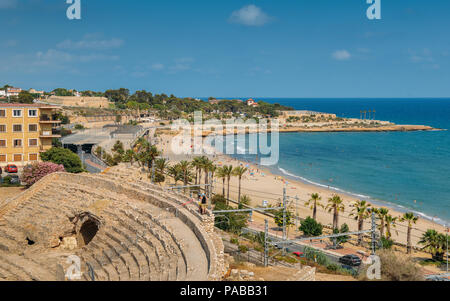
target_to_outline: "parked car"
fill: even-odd
[[[293,252],[292,254],[300,258],[305,258],[305,254],[302,252]]]
[[[9,176],[11,179],[10,183],[14,185],[18,185],[21,184],[21,181],[18,175],[11,175]]]
[[[16,165],[10,164],[5,167],[5,172],[10,173],[18,173],[18,169]]]
[[[353,267],[357,267],[361,265],[362,261],[360,257],[356,255],[352,254],[348,254],[350,255],[346,255],[340,258],[339,257],[339,262],[344,265],[347,265]]]

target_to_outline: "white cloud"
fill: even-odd
[[[114,48],[118,48],[122,46],[124,42],[122,40],[114,38],[109,40],[96,40],[85,37],[85,39],[78,41],[66,40],[58,44],[56,48],[63,49],[91,49],[102,50]]]
[[[160,63],[156,63],[152,65],[151,68],[152,70],[156,70],[157,71],[162,70],[164,69],[164,65]]]
[[[233,12],[229,20],[230,22],[244,25],[249,26],[262,26],[266,24],[273,19],[260,8],[254,5],[249,5],[245,6],[238,10]]]
[[[8,41],[4,41],[1,45],[5,47],[14,47],[18,45],[18,41],[16,40],[6,40]]]
[[[337,60],[343,61],[344,60],[349,60],[351,58],[351,54],[346,50],[336,50],[332,55],[333,58]]]
[[[18,1],[19,0],[0,0],[0,9],[4,9],[13,8],[17,7]]]

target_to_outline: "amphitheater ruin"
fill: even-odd
[[[81,281],[114,281],[221,280],[225,272],[225,268],[222,239],[214,232],[214,218],[212,214],[200,215],[196,204],[192,204],[185,196],[164,190],[141,179],[132,178],[126,169],[114,168],[101,174],[81,174],[77,175],[62,173],[51,174],[21,194],[0,204],[0,280],[26,280],[62,281],[67,280],[66,273],[74,263],[67,259],[76,256],[80,259]]]

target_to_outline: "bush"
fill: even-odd
[[[216,215],[215,220],[215,224],[219,229],[239,234],[241,233],[242,228],[246,227],[248,222],[248,213],[233,212],[231,213],[225,213],[218,215]],[[220,199],[212,200],[216,202],[215,203],[214,210],[233,210],[234,208],[228,205]]]
[[[307,217],[304,221],[301,222],[301,227],[300,225],[299,230],[303,232],[305,236],[310,236],[308,237],[314,236],[318,236],[322,235],[323,231],[323,226],[311,217]]]
[[[424,281],[424,277],[419,266],[418,268],[415,263],[408,257],[404,256],[398,258],[393,251],[387,250],[379,250],[376,254],[380,257],[381,263],[381,275],[382,281]],[[367,275],[367,268],[360,273],[360,280],[368,280]]]
[[[249,249],[247,246],[243,245],[239,245],[239,246],[238,248],[241,253],[246,253],[250,250]]]
[[[74,128],[77,130],[83,130],[86,128],[84,126],[80,124],[76,124]]]
[[[391,239],[388,239],[383,236],[382,236],[380,241],[381,245],[381,248],[384,249],[391,249],[394,243],[395,242]]]
[[[81,159],[74,153],[67,149],[53,147],[53,148],[41,154],[41,159],[45,162],[52,162],[59,165],[63,165],[66,171],[70,173],[80,173],[85,171],[82,165]]]
[[[238,245],[239,244],[238,239],[234,238],[231,238],[230,241],[230,243]]]
[[[7,176],[3,178],[3,184],[10,185],[12,180],[13,179],[9,176]]]
[[[326,255],[319,251],[309,247],[306,247],[304,251],[305,255],[306,258],[311,261],[316,262],[320,265],[327,266],[330,264],[328,259],[326,256]]]
[[[28,165],[24,167],[22,177],[22,181],[29,187],[31,186],[47,175],[56,172],[64,172],[65,170],[63,165],[59,165],[51,162],[39,162],[41,163],[36,163],[32,165]]]

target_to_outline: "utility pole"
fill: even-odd
[[[285,241],[287,240],[286,223],[286,198],[287,200],[286,191],[286,184],[283,188],[283,241]],[[283,245],[283,254],[284,256],[286,252],[286,248],[284,243]]]
[[[269,253],[268,246],[268,221],[269,220],[265,219],[265,228],[264,245],[264,267],[267,267],[268,265],[268,257]]]
[[[372,222],[372,226],[371,230],[372,230],[371,234],[372,240],[372,255],[375,255],[376,237],[376,227],[375,216],[375,212],[372,212],[372,219],[371,217]]]

